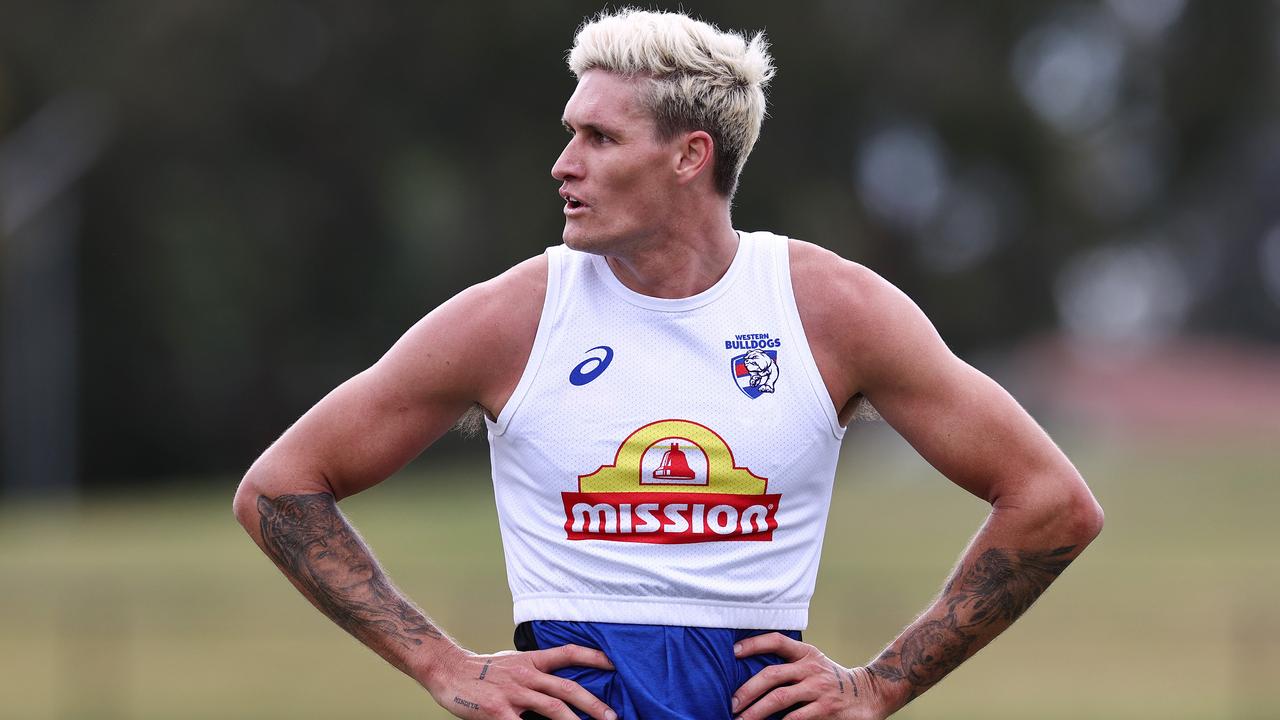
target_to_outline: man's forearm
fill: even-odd
[[[268,496],[254,493],[253,513],[243,505],[238,507],[239,518],[254,539],[301,592],[328,617],[402,671],[422,683],[425,663],[454,645],[428,619],[393,586],[357,533],[341,514],[332,495],[326,492],[313,494]]]
[[[873,679],[881,683],[884,695],[894,699],[894,709],[900,708],[932,686],[993,639],[1022,615],[1096,535],[1097,529],[1055,535],[1049,541],[1065,543],[1041,545],[1004,542],[1012,534],[994,530],[990,521],[967,551],[935,603],[907,629],[867,667]]]

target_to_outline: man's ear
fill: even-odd
[[[678,184],[687,184],[702,176],[704,172],[711,172],[715,149],[714,142],[711,136],[705,131],[698,130],[684,134],[683,139],[678,148],[679,154],[676,158],[675,170]]]

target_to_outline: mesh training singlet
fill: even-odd
[[[496,500],[516,621],[553,620],[803,630],[816,576],[842,430],[808,347],[792,293],[786,238],[766,233],[741,233],[738,251],[726,275],[706,291],[685,299],[660,299],[634,293],[617,280],[602,257],[550,247],[547,293],[532,352],[518,385],[496,422],[488,422]]]

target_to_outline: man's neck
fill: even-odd
[[[713,286],[727,271],[736,255],[739,240],[726,209],[723,215],[716,215],[713,220],[696,226],[678,224],[636,249],[624,255],[605,255],[606,261],[617,279],[626,287],[638,293],[652,297],[674,299],[694,296]]]

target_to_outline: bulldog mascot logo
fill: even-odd
[[[755,349],[731,359],[731,370],[738,385],[744,394],[753,399],[763,394],[775,392],[775,386],[780,374],[777,362],[777,351]]]

